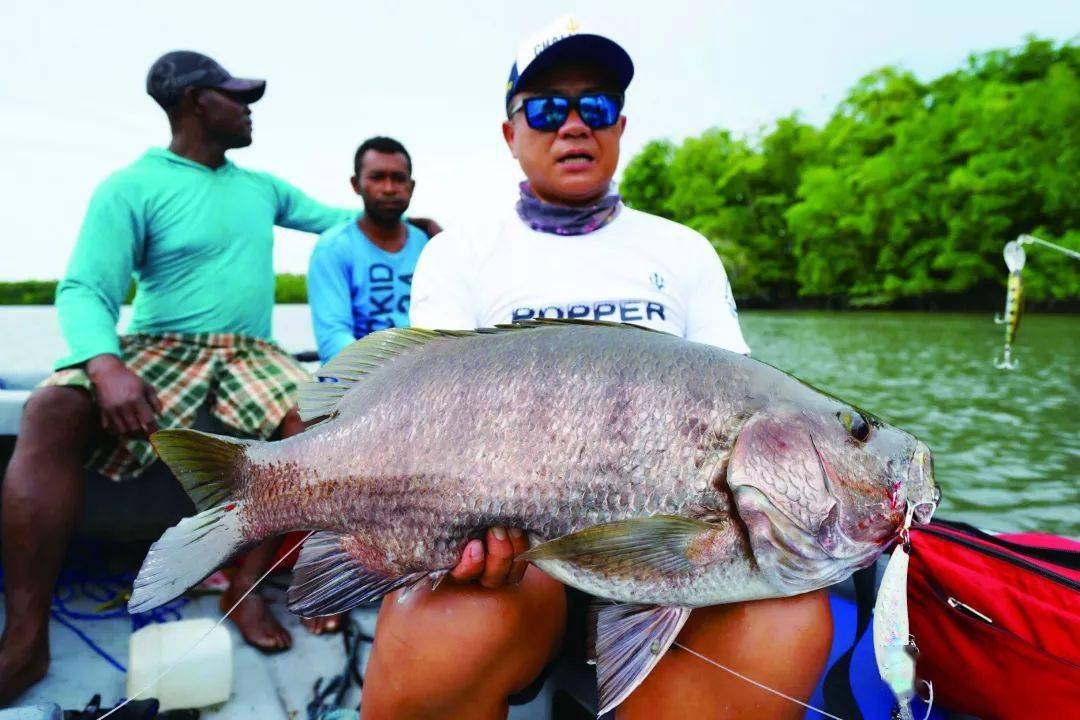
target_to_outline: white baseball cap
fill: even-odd
[[[634,67],[630,56],[619,44],[602,35],[581,33],[582,25],[571,15],[566,15],[525,39],[520,45],[507,82],[505,102],[508,108],[512,98],[528,79],[540,71],[566,61],[591,63],[611,71],[620,92],[625,91],[633,77]]]

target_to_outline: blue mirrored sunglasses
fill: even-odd
[[[546,95],[523,98],[510,109],[508,116],[512,117],[516,112],[523,111],[526,121],[530,128],[544,132],[552,132],[558,130],[566,121],[572,108],[576,110],[582,121],[592,129],[602,129],[614,125],[618,120],[623,102],[623,95],[615,93],[598,92],[583,94],[577,97],[569,97],[558,95]]]

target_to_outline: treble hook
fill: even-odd
[[[1011,356],[1011,346],[1006,346],[1003,351],[1003,355],[999,357],[995,360],[995,368],[1013,370],[1017,369],[1020,365],[1019,360],[1013,359]]]

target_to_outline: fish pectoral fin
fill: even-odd
[[[616,707],[646,678],[675,640],[690,615],[690,608],[669,606],[603,603],[592,606],[591,611],[595,618],[595,655],[600,709],[597,715],[602,715]]]
[[[540,560],[587,561],[588,565],[598,568],[642,564],[664,573],[686,573],[703,559],[695,541],[704,538],[718,530],[718,526],[681,516],[657,515],[651,517],[619,521],[598,525],[545,542],[520,555],[518,559],[532,561]]]
[[[428,572],[418,572],[395,576],[390,576],[365,569],[343,545],[344,535],[326,531],[316,533],[305,541],[294,569],[293,581],[287,592],[287,607],[292,612],[305,617],[315,617],[345,612],[363,603],[377,601],[390,592],[420,581],[427,577]]]

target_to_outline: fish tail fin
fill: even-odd
[[[154,447],[185,489],[200,512],[170,528],[151,547],[135,581],[129,607],[131,613],[145,612],[172,600],[200,581],[249,543],[244,534],[239,512],[243,503],[233,500],[233,488],[242,474],[246,448],[252,442],[183,429],[157,431],[151,438]]]

